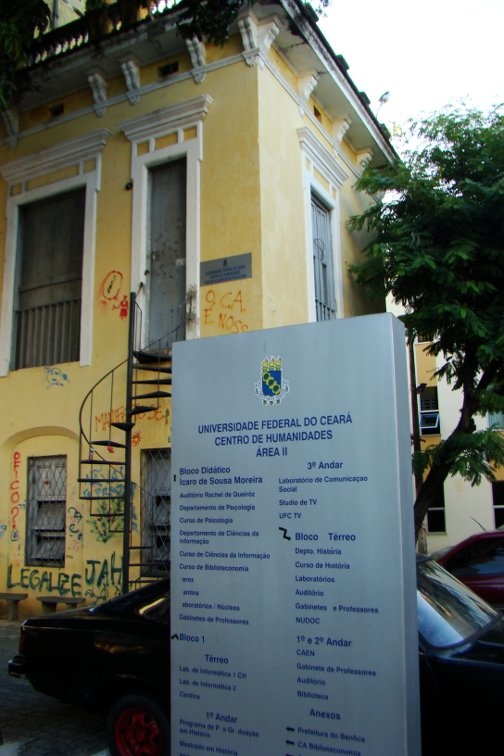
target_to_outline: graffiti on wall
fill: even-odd
[[[123,274],[117,270],[111,270],[105,277],[102,282],[100,287],[99,302],[102,309],[110,309],[115,311],[119,310],[119,317],[123,320],[127,319],[129,308],[129,295],[121,293],[123,281]]]
[[[45,376],[46,388],[57,387],[63,387],[65,383],[70,382],[69,376],[58,367],[46,366],[44,368]]]
[[[97,463],[93,468],[92,472],[86,475],[90,483],[85,483],[81,493],[82,499],[89,499],[93,510],[90,514],[90,523],[98,542],[106,543],[115,535],[122,532],[123,528],[124,502],[125,484],[122,470]],[[131,516],[131,524],[132,530],[137,530],[137,522],[134,507],[132,507]],[[134,485],[131,496],[134,496]]]
[[[67,547],[67,551],[79,551],[82,545],[83,533],[83,514],[74,506],[70,506],[67,511],[68,542]]]
[[[20,540],[20,533],[17,526],[18,517],[24,504],[25,503],[21,503],[20,490],[19,470],[21,463],[21,453],[15,450],[12,460],[12,477],[9,488],[10,488],[10,515],[11,541],[16,542]]]
[[[91,517],[91,525],[98,541],[102,543],[106,543],[115,535],[122,533],[124,518],[124,502],[120,499],[109,499],[104,502],[98,502],[96,510]]]
[[[124,295],[121,300],[119,304],[119,317],[122,319],[126,319],[128,315],[129,304],[129,300],[127,296],[125,295]]]
[[[9,565],[7,569],[7,590],[14,589],[53,594],[61,596],[86,597],[95,600],[105,600],[109,597],[119,595],[121,591],[122,579],[122,558],[112,552],[109,557],[101,560],[95,559],[86,559],[84,573],[56,571],[32,567],[16,567]]]
[[[206,292],[203,313],[203,319],[204,325],[213,326],[217,326],[218,329],[227,333],[237,333],[244,332],[249,330],[249,325],[246,319],[246,308],[243,293],[241,289],[235,290],[229,290],[222,294],[217,294],[216,289],[210,288]]]
[[[126,420],[126,408],[122,406],[105,412],[95,415],[94,420],[95,432],[99,431],[106,432],[110,427],[112,423],[124,423]],[[135,417],[136,421],[146,420],[152,422],[161,422],[168,426],[170,415],[170,409],[167,407],[159,407],[144,413],[138,413]]]
[[[98,463],[95,463],[92,472],[85,475],[85,481],[81,494],[81,498],[86,499],[92,499],[92,497],[121,498],[124,496],[124,478],[123,471],[119,469]]]

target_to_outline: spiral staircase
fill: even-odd
[[[85,396],[80,411],[79,478],[79,498],[84,501],[97,537],[104,542],[116,534],[122,534],[123,553],[122,574],[122,588],[123,594],[144,582],[152,582],[153,577],[169,573],[169,521],[153,523],[152,527],[158,529],[157,539],[164,547],[165,555],[161,560],[158,552],[154,557],[152,546],[143,544],[138,537],[133,541],[134,492],[140,488],[140,496],[148,495],[139,482],[132,480],[132,457],[136,419],[141,415],[161,410],[171,396],[171,347],[173,342],[184,337],[185,309],[179,323],[161,340],[141,348],[142,312],[136,301],[136,296],[133,292],[130,296],[128,341],[128,356],[100,379]]]

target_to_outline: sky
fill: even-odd
[[[389,0],[385,3],[369,0],[354,2],[347,0],[332,0],[327,16],[319,22],[319,27],[337,54],[343,55],[349,65],[349,74],[358,88],[365,91],[371,101],[371,108],[393,133],[411,118],[419,118],[463,101],[484,111],[504,102],[504,0],[425,0],[414,2],[410,0]],[[379,98],[387,90],[390,94],[389,100],[380,107]]]

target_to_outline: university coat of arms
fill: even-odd
[[[281,357],[270,357],[263,360],[261,364],[261,380],[255,383],[255,393],[262,401],[263,405],[275,405],[280,404],[283,398],[289,391],[289,384],[282,376],[282,361]]]

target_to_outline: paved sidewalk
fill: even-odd
[[[27,680],[10,677],[7,672],[7,661],[17,653],[20,623],[0,619],[0,732],[3,738],[3,743],[0,747],[0,756],[107,756],[105,720],[103,716],[56,700],[35,691]]]

